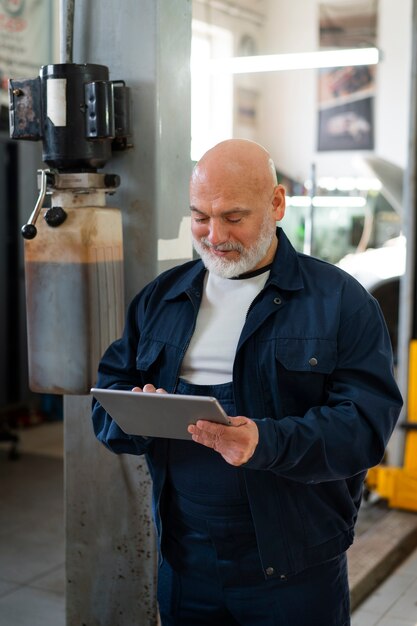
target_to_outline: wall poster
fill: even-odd
[[[372,150],[374,146],[374,106],[376,65],[332,68],[319,70],[318,101],[318,151],[343,150]],[[377,44],[377,0],[363,0],[359,2],[324,2],[319,4],[320,49],[372,47]]]
[[[53,32],[52,23],[52,0],[0,0],[0,105],[8,106],[8,78],[34,78],[39,74],[39,70],[42,64],[52,63],[52,51],[53,47],[52,36]]]

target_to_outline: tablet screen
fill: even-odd
[[[217,400],[213,397],[158,393],[133,392],[124,390],[91,388],[91,393],[126,434],[144,436],[173,438],[180,439],[191,439],[191,435],[187,430],[188,424],[194,424],[200,419],[217,422],[225,425],[229,425],[228,417]]]

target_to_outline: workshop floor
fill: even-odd
[[[0,626],[65,626],[65,551],[63,477],[63,422],[49,422],[20,430],[20,458],[14,462],[8,458],[9,447],[5,442],[0,445]],[[417,549],[355,612],[352,619],[352,626],[417,626]],[[386,514],[385,507],[365,505],[361,511],[357,531],[358,535],[365,533]]]
[[[63,490],[63,451],[62,422],[51,422],[20,430],[20,459],[9,461],[8,454],[9,445],[1,442],[0,451],[0,626],[65,626],[64,515]]]

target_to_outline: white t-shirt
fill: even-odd
[[[211,385],[230,382],[232,378],[233,364],[240,335],[244,325],[248,309],[256,296],[263,288],[269,276],[269,266],[261,273],[235,279],[228,279],[220,277],[208,271],[205,278],[203,296],[196,323],[196,327],[185,355],[180,374],[181,378],[192,384]]]

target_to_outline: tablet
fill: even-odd
[[[191,434],[187,430],[188,425],[193,424],[200,419],[216,422],[225,425],[229,425],[228,417],[215,397],[157,393],[136,392],[124,390],[91,388],[91,393],[126,434],[133,435],[170,438],[177,439],[192,439]]]

